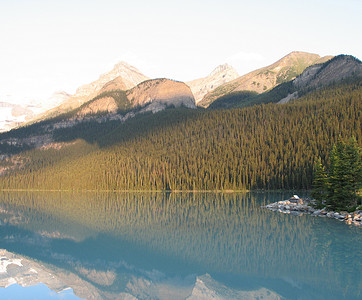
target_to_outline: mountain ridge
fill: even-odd
[[[293,79],[304,71],[308,66],[326,61],[332,58],[332,56],[328,56],[322,57],[317,54],[310,53],[299,51],[293,51],[272,64],[248,73],[220,86],[207,94],[205,96],[198,104],[203,107],[207,107],[218,98],[225,95],[233,92],[246,91],[253,91],[258,93],[262,93],[273,88],[281,83],[286,82]]]
[[[246,91],[234,92],[227,94],[217,99],[210,104],[209,108],[230,108],[250,106],[264,103],[275,103],[284,104],[292,100],[302,96],[310,92],[319,88],[326,88],[330,85],[336,84],[345,81],[354,81],[361,77],[362,77],[362,65],[361,61],[354,57],[349,55],[339,55],[323,63],[318,63],[307,68],[293,80],[285,82],[262,94],[257,94]]]

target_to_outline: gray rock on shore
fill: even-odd
[[[349,225],[362,226],[362,211],[359,210],[349,213],[345,211],[337,212],[331,211],[327,211],[326,206],[322,209],[316,209],[311,206],[314,203],[313,200],[307,199],[304,200],[299,198],[296,194],[293,197],[287,200],[271,203],[265,206],[260,206],[269,210],[289,214],[298,215],[309,214],[316,217],[324,217],[333,218],[342,221]]]

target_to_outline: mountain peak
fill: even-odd
[[[209,76],[213,76],[219,73],[226,72],[232,72],[237,73],[237,72],[233,67],[226,63],[221,65],[220,65],[215,68],[210,74]]]
[[[113,68],[110,72],[111,72],[130,71],[128,70],[141,74],[141,72],[135,67],[131,65],[124,61],[119,61],[119,62],[115,64]]]
[[[107,83],[113,80],[118,77],[121,77],[127,89],[131,89],[132,88],[141,82],[148,79],[148,77],[144,75],[136,68],[123,61],[118,62],[120,63],[115,64],[114,68],[110,71],[101,75],[98,79],[89,84],[84,85],[79,88],[74,96],[77,97],[82,97],[86,96],[89,101],[89,95],[92,96],[98,91]]]
[[[239,77],[239,75],[235,69],[231,66],[226,63],[216,67],[208,76],[203,78],[194,80],[187,83],[190,87],[195,98],[196,103],[200,101],[205,95],[219,86],[226,83],[231,81]]]

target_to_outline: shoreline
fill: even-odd
[[[362,210],[357,210],[350,213],[346,211],[337,212],[331,211],[327,211],[326,206],[322,209],[316,209],[311,206],[311,204],[314,204],[313,200],[307,199],[304,200],[294,196],[288,200],[279,201],[262,206],[260,208],[265,208],[272,211],[277,212],[299,216],[306,214],[316,217],[324,217],[333,218],[340,221],[344,222],[348,225],[362,226]]]

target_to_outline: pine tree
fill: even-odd
[[[359,205],[360,200],[358,194],[359,191],[362,187],[362,161],[361,156],[358,145],[356,140],[353,136],[349,141],[345,148],[345,164],[346,172],[344,181],[346,188],[350,193],[348,200],[347,206],[351,207]]]
[[[313,189],[311,195],[312,197],[322,203],[322,201],[326,200],[326,192],[328,189],[328,177],[324,166],[321,161],[321,160],[320,156],[315,166],[314,176],[313,183],[312,182]]]
[[[359,200],[358,192],[361,185],[361,174],[362,170],[361,163],[361,156],[360,151],[355,139],[353,137],[348,144],[344,143],[341,139],[334,146],[331,153],[330,158],[329,168],[328,185],[327,189],[328,193],[327,202],[328,207],[333,210],[349,210],[358,205],[358,198]]]
[[[333,147],[330,155],[329,166],[328,188],[328,192],[327,205],[331,210],[338,210],[344,208],[344,201],[349,195],[343,181],[345,176],[345,166],[344,151],[345,145],[343,141],[339,140]]]

